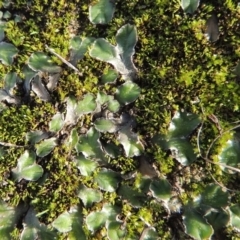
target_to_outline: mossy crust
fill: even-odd
[[[110,24],[106,26],[92,25],[88,18],[88,9],[90,2],[86,0],[55,1],[45,0],[23,1],[17,0],[6,9],[4,3],[0,3],[1,12],[8,10],[12,15],[6,24],[4,41],[9,42],[18,48],[19,53],[12,66],[0,65],[0,77],[13,70],[22,76],[22,69],[31,54],[36,51],[46,51],[45,44],[52,47],[65,58],[69,57],[69,40],[75,35],[94,37],[102,37],[114,44],[117,30],[126,23],[134,24],[138,32],[138,42],[135,50],[134,63],[139,70],[136,82],[142,88],[141,96],[135,103],[125,107],[127,111],[131,110],[137,121],[136,131],[140,133],[146,152],[161,174],[176,188],[180,187],[184,192],[180,197],[183,203],[186,203],[202,192],[206,185],[213,182],[210,172],[214,178],[228,188],[235,190],[239,189],[239,175],[224,175],[218,167],[207,163],[199,157],[195,163],[187,167],[183,167],[166,152],[151,143],[151,138],[158,133],[165,134],[175,112],[182,109],[199,115],[205,122],[200,139],[202,152],[206,152],[211,142],[219,132],[217,126],[206,117],[212,114],[217,116],[223,129],[228,129],[234,122],[239,121],[240,88],[239,77],[234,74],[234,69],[239,61],[240,51],[240,11],[235,2],[230,0],[222,1],[201,1],[200,7],[193,16],[184,14],[177,1],[151,0],[116,1],[116,11]],[[15,207],[21,202],[31,203],[37,212],[49,210],[39,218],[42,223],[49,224],[60,214],[80,201],[76,194],[79,184],[83,183],[89,187],[96,188],[91,177],[81,176],[75,164],[69,156],[69,150],[61,142],[48,157],[38,160],[45,171],[47,180],[42,184],[22,180],[18,183],[11,182],[11,168],[16,166],[18,157],[23,153],[23,148],[1,147],[6,155],[0,157],[0,197]],[[90,57],[88,53],[76,66],[83,72],[83,76],[78,76],[55,56],[51,56],[54,61],[63,68],[57,89],[52,92],[52,101],[46,104],[32,95],[31,102],[18,106],[9,106],[0,113],[0,141],[18,145],[27,145],[25,137],[26,133],[33,130],[48,130],[48,124],[55,113],[64,105],[63,101],[69,94],[79,99],[89,92],[95,95],[101,90],[112,96],[116,88],[99,84],[101,75],[109,66]],[[147,220],[153,223],[161,239],[168,239],[172,236],[182,239],[187,239],[180,223],[182,213],[176,213],[170,216],[164,207],[157,201],[147,202],[142,209],[134,209],[128,202],[124,201],[116,194],[104,194],[104,201],[118,204],[122,209],[121,218],[127,218],[128,238],[139,236],[144,227],[141,217],[147,214]],[[213,11],[218,15],[220,30],[219,40],[214,43],[208,42],[204,36],[204,28],[206,21]],[[124,174],[136,170],[139,165],[137,159],[121,156],[109,162],[109,167]],[[237,239],[240,235],[228,227],[216,234],[216,240],[220,233],[227,239]],[[84,127],[89,130],[92,118],[87,114],[77,126],[78,131]],[[84,215],[101,208],[102,203],[96,203],[91,208],[82,210]],[[111,140],[123,151],[113,133],[101,139],[106,141]],[[12,239],[18,239],[23,226],[19,225],[12,233]],[[238,203],[240,198],[239,192],[231,192],[232,203]],[[84,229],[91,239],[99,239],[104,229],[97,231],[94,236],[90,236],[90,231]],[[197,132],[194,132],[191,141],[196,151]],[[211,153],[212,159],[221,145],[220,140]],[[22,22],[18,23],[14,22],[14,15],[21,16]],[[134,188],[137,182],[126,180],[126,184]],[[59,234],[59,239],[67,239],[66,235]],[[21,96],[21,85],[16,94]],[[119,84],[123,81],[118,79]],[[2,187],[3,182],[7,183]]]

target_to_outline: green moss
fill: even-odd
[[[138,123],[137,129],[146,144],[146,152],[152,156],[152,160],[160,172],[172,183],[180,182],[185,192],[180,197],[185,204],[202,192],[207,183],[214,182],[210,175],[201,171],[209,171],[217,181],[232,189],[238,189],[237,177],[224,174],[218,167],[205,162],[198,157],[195,163],[184,169],[167,153],[151,143],[150,139],[157,133],[166,134],[172,117],[176,111],[181,109],[198,114],[201,118],[206,120],[200,136],[201,154],[205,155],[212,141],[219,132],[217,125],[205,119],[211,114],[218,116],[222,129],[229,129],[230,123],[238,120],[239,112],[239,83],[233,71],[240,57],[239,38],[239,9],[233,0],[222,1],[203,1],[194,16],[184,15],[177,1],[158,0],[134,1],[117,1],[115,14],[111,23],[106,26],[89,24],[88,13],[89,1],[62,1],[37,0],[27,3],[18,0],[11,6],[10,11],[23,14],[23,22],[15,23],[12,18],[7,24],[5,40],[15,45],[20,50],[12,66],[0,66],[0,78],[10,71],[15,71],[22,77],[22,69],[31,54],[36,51],[45,51],[45,43],[51,47],[64,58],[69,59],[69,39],[74,35],[93,37],[103,37],[113,44],[116,44],[115,37],[117,30],[126,23],[136,24],[138,32],[138,41],[134,61],[139,70],[137,82],[142,89],[140,98],[136,101],[133,111]],[[59,144],[49,156],[37,160],[43,167],[46,174],[39,182],[13,183],[10,179],[11,168],[16,167],[17,161],[25,149],[4,147],[6,153],[1,157],[0,182],[7,182],[0,191],[0,199],[10,199],[9,203],[16,206],[20,201],[31,202],[37,212],[48,210],[39,220],[46,224],[51,223],[58,215],[80,201],[75,192],[81,183],[89,187],[98,188],[92,177],[79,176],[79,172],[69,156],[69,151]],[[0,114],[0,141],[20,145],[26,145],[25,134],[32,130],[48,131],[48,123],[56,112],[55,102],[62,104],[66,97],[72,95],[79,99],[89,92],[95,95],[100,89],[113,96],[116,86],[99,86],[101,74],[110,65],[91,58],[88,54],[76,65],[84,76],[78,76],[53,55],[53,60],[63,67],[57,89],[52,94],[54,100],[50,103],[44,103],[33,96],[31,104],[16,107],[10,106]],[[144,227],[144,219],[154,225],[161,239],[171,239],[166,211],[160,203],[151,203],[138,210],[121,200],[116,193],[104,193],[104,200],[113,203],[122,202],[122,213],[127,222],[128,237],[139,236]],[[213,10],[218,13],[221,35],[217,43],[209,43],[204,36],[204,25]],[[114,159],[108,159],[112,169],[125,174],[138,168],[137,160],[122,155]],[[216,161],[216,156],[227,137],[223,136],[214,146],[208,157]],[[86,115],[78,125],[79,133],[82,126],[89,128],[92,124],[90,115]],[[102,202],[84,210],[85,216],[93,210],[101,210]],[[106,134],[102,140],[112,140],[122,150],[114,135]],[[198,153],[196,132],[191,139],[194,150]],[[100,239],[105,229],[101,229],[92,239]],[[239,202],[239,194],[232,193],[233,202]],[[20,229],[14,229],[13,239],[17,239]],[[62,233],[59,239],[67,238]],[[228,229],[229,236],[235,234]],[[199,182],[194,174],[199,174]],[[198,99],[200,103],[192,103]],[[121,110],[128,110],[131,106]],[[135,179],[136,186],[139,179]]]
[[[11,107],[3,111],[2,112],[0,116],[0,123],[1,121],[0,130],[0,137],[1,141],[6,142],[8,142],[14,144],[20,144],[18,145],[24,144],[25,140],[25,135],[29,129],[32,123],[33,118],[31,114],[32,114],[29,108],[29,107],[23,105],[19,108]]]
[[[170,231],[169,226],[168,227],[165,220],[164,222],[164,218],[168,216],[167,215],[166,211],[160,203],[156,201],[151,201],[148,207],[152,209],[151,210],[153,214],[152,219],[153,217],[154,227],[156,228],[156,232],[164,239],[168,239],[171,235]]]
[[[56,149],[53,155],[55,156],[50,160],[45,162],[44,164],[48,170],[46,173],[46,180],[42,184],[40,189],[36,193],[34,198],[33,205],[37,212],[41,212],[47,210],[49,211],[42,216],[41,217],[41,221],[47,222],[51,222],[59,215],[71,206],[79,203],[79,199],[76,195],[76,191],[79,186],[79,182],[77,169],[73,167],[72,162],[68,162],[65,156],[60,155]]]
[[[132,158],[128,158],[121,156],[117,157],[119,158],[114,159],[110,159],[110,164],[119,171],[123,174],[130,172],[136,169],[136,167],[138,163]]]

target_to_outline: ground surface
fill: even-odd
[[[132,130],[138,134],[144,149],[141,156],[126,156],[115,134],[102,134],[101,141],[111,140],[122,152],[117,158],[108,158],[107,168],[123,175],[137,171],[137,175],[133,179],[119,181],[119,185],[130,186],[135,190],[142,184],[143,174],[150,180],[164,178],[171,184],[171,197],[176,198],[180,206],[186,205],[195,197],[202,193],[208,184],[218,184],[234,191],[229,191],[230,205],[239,204],[239,174],[226,174],[218,166],[208,162],[200,156],[197,140],[199,140],[202,157],[205,156],[212,141],[223,132],[237,125],[239,118],[240,93],[239,76],[233,72],[238,63],[240,55],[240,9],[234,1],[202,1],[194,15],[186,15],[181,8],[178,1],[152,0],[117,1],[113,20],[107,25],[94,25],[90,23],[88,10],[90,2],[86,0],[54,1],[25,1],[17,0],[8,7],[1,7],[3,12],[9,11],[12,15],[7,21],[4,41],[11,43],[19,50],[18,55],[10,66],[0,64],[0,75],[2,80],[8,72],[15,72],[24,80],[23,68],[32,53],[39,51],[48,54],[62,69],[57,87],[51,93],[51,101],[42,101],[32,92],[30,97],[26,98],[22,83],[14,90],[21,100],[18,106],[5,102],[5,107],[0,114],[0,142],[23,145],[28,147],[2,146],[3,155],[0,162],[0,199],[12,206],[16,206],[20,203],[33,207],[37,213],[49,210],[38,218],[40,222],[49,225],[62,213],[78,203],[83,207],[82,212],[84,217],[100,209],[105,202],[121,207],[120,216],[127,224],[127,239],[139,239],[144,228],[148,223],[155,228],[160,239],[187,239],[182,219],[183,215],[181,207],[168,210],[161,201],[156,201],[147,190],[144,195],[149,197],[140,208],[123,198],[118,189],[113,192],[103,192],[103,200],[88,207],[83,206],[81,199],[75,194],[81,184],[94,189],[98,189],[91,176],[82,176],[72,157],[76,155],[75,151],[69,153],[69,148],[64,145],[64,140],[68,138],[72,128],[67,128],[56,134],[57,146],[47,157],[37,158],[37,163],[41,165],[46,174],[39,181],[13,181],[12,169],[16,167],[19,158],[25,150],[32,149],[24,136],[30,131],[37,130],[48,131],[52,116],[58,111],[64,111],[66,105],[65,98],[71,95],[81,100],[85,94],[90,93],[96,96],[100,90],[112,96],[116,89],[123,81],[119,77],[115,86],[100,85],[101,74],[107,69],[112,67],[108,64],[91,58],[87,52],[84,58],[78,62],[77,67],[83,74],[79,76],[46,50],[45,45],[50,46],[65,59],[69,59],[69,43],[72,36],[103,37],[114,45],[116,32],[127,23],[137,26],[138,39],[133,60],[138,70],[138,75],[135,81],[141,88],[141,94],[135,102],[122,107],[121,112],[129,113],[137,121]],[[161,148],[159,142],[151,140],[158,134],[168,134],[169,125],[176,112],[186,112],[197,115],[203,125],[199,136],[200,123],[188,135],[197,159],[186,167],[177,161],[170,150]],[[218,18],[220,35],[218,40],[212,44],[204,35],[206,21],[214,12]],[[224,225],[215,232],[213,239],[240,239],[239,234],[232,227]],[[92,125],[93,118],[88,113],[76,125],[77,132],[84,134]],[[84,224],[84,230],[89,239],[107,239],[104,227],[92,234]],[[211,150],[207,157],[210,161],[217,161],[216,157],[223,145],[224,139],[230,135],[224,137]],[[12,234],[12,239],[18,239],[23,229],[24,212]],[[57,233],[58,239],[67,239],[67,234]],[[16,15],[22,19],[18,24],[13,21]],[[154,164],[155,170],[151,169],[149,164]]]

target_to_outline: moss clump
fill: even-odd
[[[30,110],[28,106],[22,105],[22,106],[18,108],[12,107],[6,109],[1,112],[0,119],[1,124],[0,129],[0,137],[1,141],[20,145],[25,143],[25,135],[29,130],[31,127],[33,119],[31,110]]]
[[[191,137],[191,142],[198,157],[194,164],[184,167],[172,158],[168,152],[162,151],[160,147],[151,143],[152,137],[156,134],[167,134],[169,124],[176,111],[183,109],[197,114],[206,121],[199,138],[202,156],[206,153],[212,141],[219,132],[217,125],[208,120],[209,115],[213,114],[219,117],[222,129],[230,128],[230,123],[238,120],[239,112],[239,82],[233,71],[239,59],[240,53],[239,42],[239,9],[234,1],[202,1],[198,10],[193,16],[185,15],[176,1],[159,0],[133,1],[116,1],[116,13],[111,23],[106,26],[89,24],[88,14],[89,0],[63,1],[36,0],[27,3],[17,0],[7,10],[22,17],[22,22],[16,23],[12,17],[8,22],[5,31],[7,41],[15,45],[20,50],[12,66],[0,66],[0,75],[3,79],[5,74],[14,70],[24,79],[22,69],[31,54],[36,51],[45,51],[45,43],[66,59],[69,57],[69,41],[72,36],[77,35],[92,37],[105,37],[111,44],[116,44],[115,37],[117,30],[126,23],[135,24],[138,30],[138,40],[134,62],[139,70],[137,82],[142,89],[141,95],[132,109],[138,123],[137,128],[146,147],[146,151],[161,174],[169,180],[174,188],[177,188],[183,192],[179,197],[185,205],[201,193],[206,186],[213,181],[208,171],[221,183],[230,188],[238,189],[238,176],[226,176],[216,167],[202,160],[198,151],[196,132]],[[15,206],[21,201],[32,204],[37,213],[47,211],[38,219],[48,225],[60,214],[79,202],[76,192],[80,184],[93,188],[99,188],[93,180],[99,168],[89,177],[81,176],[70,155],[78,155],[75,150],[70,152],[59,139],[58,145],[51,154],[43,158],[37,158],[37,162],[44,168],[44,176],[37,182],[28,182],[23,180],[18,183],[11,182],[11,169],[15,167],[18,159],[26,148],[35,148],[26,142],[25,136],[29,131],[40,130],[47,132],[53,115],[65,106],[64,99],[71,95],[81,100],[83,95],[90,92],[95,95],[100,90],[114,96],[115,87],[100,85],[100,79],[105,69],[110,68],[108,64],[94,60],[87,53],[77,66],[84,76],[77,75],[57,58],[52,56],[55,62],[63,68],[57,89],[52,93],[54,99],[49,103],[44,103],[33,96],[28,104],[15,107],[11,106],[1,112],[0,119],[0,141],[25,146],[25,148],[1,148],[5,153],[0,152],[1,167],[0,172],[0,198]],[[92,211],[100,210],[104,202],[121,205],[123,219],[127,222],[128,237],[136,238],[140,235],[146,222],[152,224],[162,239],[170,239],[172,234],[187,239],[179,225],[173,232],[171,223],[181,222],[180,214],[168,213],[160,203],[147,196],[148,202],[140,209],[134,208],[116,193],[104,193],[104,201],[82,211],[85,216]],[[136,170],[138,166],[137,158],[126,158],[122,147],[114,134],[106,134],[100,141],[113,141],[119,149],[119,157],[109,159],[107,166],[123,174]],[[204,26],[212,11],[216,11],[219,21],[221,35],[217,43],[209,43],[204,36]],[[92,123],[91,115],[83,116],[76,128],[80,136],[84,127],[88,130]],[[137,191],[142,179],[139,173],[136,179],[123,182]],[[226,139],[222,137],[220,142],[215,145],[208,157],[213,159]],[[93,236],[85,229],[91,239],[99,239],[106,235],[106,229],[102,228]],[[17,239],[22,227],[14,229],[13,239]],[[239,194],[232,193],[233,203],[238,202]],[[133,105],[121,108],[121,111],[128,111]],[[67,238],[66,234],[59,234],[59,239]],[[62,138],[63,131],[53,135]],[[118,79],[116,84],[121,84],[122,80]],[[72,130],[70,125],[65,131]],[[176,216],[176,221],[171,219]]]
[[[40,181],[40,185],[39,189],[35,193],[32,203],[38,213],[47,210],[49,210],[41,217],[41,221],[50,223],[59,215],[71,206],[75,205],[79,203],[79,199],[76,194],[76,192],[79,186],[80,182],[78,175],[78,171],[75,166],[74,162],[67,158],[66,152],[64,152],[62,148],[56,147],[52,155],[42,160],[42,165],[45,170],[45,174]]]

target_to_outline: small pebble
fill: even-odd
[[[218,40],[219,39],[220,31],[219,33],[218,19],[216,14],[214,12],[211,17],[207,20],[206,27],[206,35],[209,41],[214,42]]]

